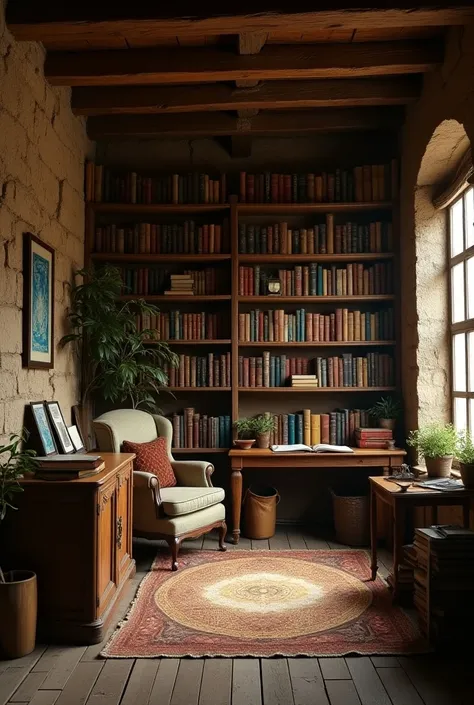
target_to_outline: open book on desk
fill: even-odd
[[[341,453],[354,453],[353,449],[347,446],[343,445],[319,444],[311,446],[304,444],[292,444],[290,445],[274,445],[270,446],[271,450],[276,453],[293,452],[301,452],[324,453],[328,452]]]

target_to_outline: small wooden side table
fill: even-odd
[[[418,486],[410,487],[407,491],[403,491],[394,483],[383,477],[370,477],[370,497],[371,517],[370,526],[371,548],[371,580],[375,580],[378,568],[377,561],[377,498],[389,506],[393,523],[393,600],[397,599],[400,591],[399,574],[399,566],[402,562],[402,551],[407,512],[415,507],[430,507],[434,509],[435,516],[434,521],[436,523],[437,506],[461,506],[463,510],[463,522],[465,527],[469,527],[471,502],[474,498],[474,490],[456,490],[449,492],[429,489]]]

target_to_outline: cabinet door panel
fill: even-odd
[[[116,563],[115,550],[116,501],[116,487],[115,483],[100,490],[98,507],[97,558],[97,597],[98,615],[102,614],[116,592],[116,574],[115,567]]]
[[[119,585],[129,569],[131,558],[132,534],[131,509],[132,499],[132,477],[131,466],[126,470],[121,472],[117,479],[117,515],[116,522],[117,580]]]

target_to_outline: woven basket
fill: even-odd
[[[332,490],[334,521],[337,542],[351,546],[363,546],[368,545],[370,533],[369,528],[369,496],[339,496]]]

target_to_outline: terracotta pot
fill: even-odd
[[[465,487],[468,489],[474,489],[474,463],[470,464],[459,463],[460,469],[461,478]]]
[[[430,458],[426,457],[425,460],[427,471],[429,477],[449,477],[451,471],[453,459],[453,455],[444,456],[435,458]]]
[[[32,652],[35,648],[37,613],[37,581],[36,574],[30,571],[12,571],[5,574],[6,583],[0,582],[0,651],[4,657],[10,659],[22,657]]]
[[[234,445],[238,448],[242,450],[248,450],[252,447],[255,442],[255,439],[237,439],[235,440],[234,441]]]
[[[263,449],[268,449],[270,445],[270,432],[266,432],[258,434],[257,435],[256,444],[258,448]]]
[[[380,419],[379,420],[379,427],[382,428],[391,430],[395,430],[396,424],[396,419],[386,419],[382,418]]]

